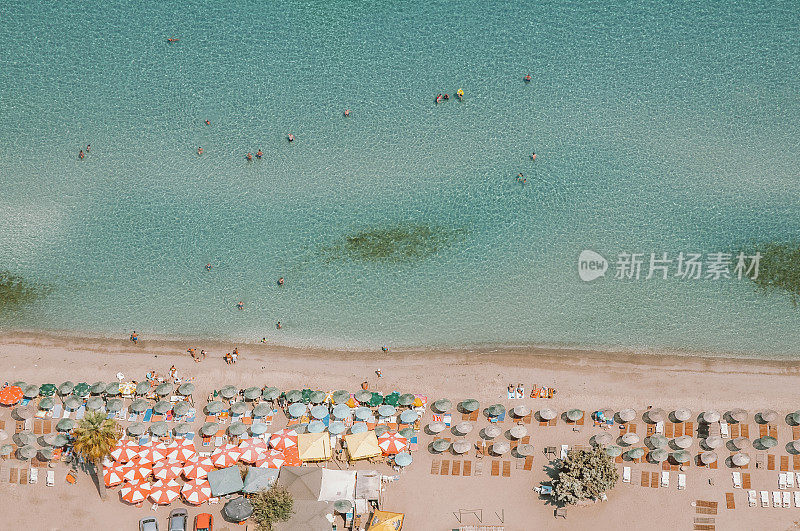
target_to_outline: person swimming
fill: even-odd
[[[535,161],[536,159],[536,154],[534,151],[531,155],[531,160]]]
[[[289,133],[287,136],[287,138],[289,142],[293,142],[295,138],[293,134]]]
[[[276,324],[276,329],[282,329],[282,324],[279,320]]]
[[[435,103],[440,103],[442,99],[442,95],[440,92],[436,97],[435,99]]]
[[[464,93],[463,89],[459,88],[456,94],[460,102],[463,99]]]
[[[245,156],[245,157],[248,161],[252,161],[253,159],[252,155],[251,153],[247,153]]]
[[[206,125],[210,126],[211,124],[209,120],[207,119],[206,118],[205,123]]]
[[[84,152],[85,151],[81,150],[79,152],[79,157],[81,160],[84,159]]]
[[[347,117],[351,116],[350,115],[350,110],[348,109],[347,108],[344,112],[344,116]]]
[[[284,277],[280,277],[277,282],[277,283],[279,286],[283,286],[284,284]]]
[[[211,271],[212,269],[212,265],[211,263],[207,263],[205,267],[207,271]]]
[[[516,178],[517,182],[523,182],[521,181],[525,178],[524,177],[522,173],[518,173],[518,174]]]
[[[87,144],[86,150],[87,155],[89,153],[91,148],[90,144],[88,146]]]
[[[444,100],[449,100],[449,94],[445,93],[443,97]]]
[[[239,301],[236,306],[237,306],[237,309],[242,310],[244,309],[244,305],[243,301]]]
[[[525,83],[530,83],[532,78],[530,74],[527,74],[524,78]]]
[[[171,37],[167,39],[167,42],[174,43],[179,41],[179,38],[177,38]]]
[[[202,147],[198,147],[197,151],[198,155],[202,155],[203,153],[203,149]]]
[[[263,152],[259,149],[256,154],[256,158],[261,159],[263,155]]]

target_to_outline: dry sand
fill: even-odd
[[[641,414],[650,404],[666,410],[687,407],[697,414],[706,409],[728,410],[739,406],[750,411],[750,437],[759,432],[751,414],[770,407],[782,414],[778,426],[779,445],[770,452],[777,456],[788,455],[785,446],[793,434],[782,416],[800,407],[799,367],[792,362],[555,350],[511,349],[374,353],[287,349],[262,345],[240,345],[240,362],[228,367],[220,357],[234,346],[229,344],[142,341],[138,346],[122,340],[84,339],[31,334],[0,335],[0,361],[3,380],[36,383],[72,381],[115,381],[117,371],[139,381],[150,368],[164,375],[173,363],[181,376],[194,376],[198,389],[193,398],[201,405],[209,391],[229,383],[241,387],[270,385],[285,388],[356,389],[366,379],[375,390],[425,393],[431,401],[445,396],[455,402],[473,396],[484,406],[498,401],[510,407],[524,403],[535,411],[546,406],[561,412],[575,407],[587,410],[633,407]],[[423,434],[412,465],[385,492],[384,509],[407,513],[405,530],[451,530],[463,525],[485,525],[505,525],[505,530],[552,529],[692,529],[696,515],[690,502],[699,498],[721,503],[715,522],[717,529],[798,529],[800,509],[748,508],[746,491],[732,488],[730,470],[721,462],[718,470],[688,467],[686,490],[677,491],[677,476],[673,471],[669,488],[640,487],[641,471],[659,472],[657,465],[633,464],[632,484],[621,483],[609,493],[609,501],[569,510],[567,519],[554,519],[553,509],[531,489],[547,479],[548,461],[541,452],[545,446],[588,444],[591,436],[602,431],[588,423],[578,432],[561,422],[555,427],[539,427],[535,422],[529,425],[531,441],[537,448],[532,472],[516,469],[516,458],[505,456],[512,463],[511,478],[490,476],[491,458],[483,458],[483,475],[464,477],[431,475],[432,459],[478,460],[473,452],[463,458],[431,455],[426,448],[433,438]],[[153,514],[148,508],[129,507],[120,502],[114,490],[105,502],[100,500],[88,476],[81,476],[76,486],[63,484],[64,465],[58,465],[57,486],[48,490],[41,476],[38,485],[10,485],[5,481],[13,459],[4,463],[0,486],[0,529],[136,529],[138,518]],[[506,387],[510,382],[553,387],[559,391],[554,399],[507,400]],[[751,467],[753,489],[776,491],[778,472]],[[194,363],[185,351],[189,345],[212,352],[203,363]],[[220,506],[189,508],[190,517],[205,510],[219,515]],[[475,442],[487,422],[484,418],[466,439]],[[736,510],[725,509],[725,492],[734,492]],[[163,527],[169,508],[160,508],[157,514]],[[459,524],[458,510],[474,510],[472,514],[464,513]],[[701,452],[696,441],[690,450],[695,454]],[[722,447],[717,453],[726,458],[729,452]],[[378,379],[373,370],[380,368],[384,377]],[[639,432],[643,434],[646,425],[639,419]],[[0,415],[8,421],[10,412],[3,410]],[[513,424],[506,419],[505,430]]]

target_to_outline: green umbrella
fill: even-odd
[[[238,394],[238,390],[235,386],[227,385],[220,389],[220,394],[223,398],[228,399],[232,398]]]
[[[500,404],[495,404],[488,407],[487,410],[489,416],[496,417],[502,415],[506,411],[504,406]]]
[[[205,407],[207,413],[211,415],[215,415],[220,413],[224,409],[224,405],[219,401],[213,401],[208,403]]]
[[[286,399],[289,403],[293,403],[302,401],[302,392],[299,390],[291,390],[286,393]]]
[[[28,445],[20,447],[17,451],[17,454],[20,459],[31,459],[37,455],[37,449],[33,446]]]
[[[48,461],[53,459],[54,457],[54,451],[52,447],[44,447],[38,450],[40,459],[43,460]]]
[[[118,399],[109,399],[106,404],[106,410],[109,412],[117,412],[122,410],[124,404],[122,400]]]
[[[247,404],[244,402],[234,402],[230,407],[230,413],[237,415],[241,415],[245,413],[249,409]]]
[[[142,399],[136,399],[129,405],[129,410],[135,413],[141,413],[147,410],[149,406],[149,404],[146,400]]]
[[[10,456],[13,451],[13,446],[10,444],[5,444],[1,446],[0,447],[0,455],[5,456]]]
[[[757,438],[757,442],[763,447],[768,449],[774,447],[778,444],[778,440],[773,437],[769,436],[765,436],[758,439]]]
[[[411,438],[415,436],[416,435],[416,431],[412,428],[404,428],[398,431],[399,434],[407,438]]]
[[[153,407],[153,412],[160,415],[164,415],[172,409],[172,404],[168,401],[162,400],[155,403]]]
[[[94,396],[87,400],[86,405],[86,409],[90,411],[98,411],[103,408],[104,402],[102,398],[98,396]]]
[[[23,431],[14,435],[12,438],[19,446],[31,445],[35,444],[36,440],[36,436],[32,432],[28,431]]]
[[[31,399],[36,398],[39,394],[40,390],[39,386],[35,385],[27,385],[23,390],[23,397]]]
[[[351,426],[350,430],[352,435],[353,434],[362,433],[368,431],[368,429],[367,425],[363,422],[356,422]]]
[[[447,450],[450,446],[450,442],[444,439],[438,439],[433,441],[432,446],[433,449],[438,452],[443,452]]]
[[[343,404],[347,402],[350,398],[350,393],[345,390],[338,390],[333,393],[332,397],[335,404]]]
[[[310,398],[310,402],[314,404],[320,404],[325,400],[326,396],[325,392],[319,391],[315,391],[311,394]]]
[[[71,419],[60,419],[55,428],[59,431],[71,431],[75,425],[75,421]]]
[[[168,383],[163,383],[157,386],[155,391],[158,396],[168,396],[173,392],[174,388],[173,384],[166,382]]]
[[[409,406],[413,405],[415,398],[414,394],[406,393],[399,396],[398,400],[398,404],[402,406]]]
[[[566,415],[568,419],[574,422],[582,418],[584,414],[583,410],[577,409],[572,409],[568,411],[567,411]]]
[[[452,408],[452,404],[450,400],[445,398],[434,401],[433,407],[437,412],[441,413],[445,413]]]
[[[371,407],[375,407],[380,405],[383,401],[383,397],[380,393],[374,392],[373,392],[370,399],[369,403]]]
[[[463,401],[459,405],[460,409],[466,412],[470,413],[477,410],[480,406],[478,401],[474,399],[468,399]]]
[[[354,395],[356,400],[360,403],[369,403],[372,397],[372,392],[365,390],[359,390]]]
[[[637,447],[638,448],[633,448],[628,451],[627,454],[631,459],[638,459],[645,455],[645,451],[643,448]]]
[[[411,424],[415,422],[419,417],[418,412],[413,410],[406,410],[400,413],[399,419],[402,424]]]
[[[660,462],[664,461],[668,458],[669,454],[665,449],[661,448],[657,448],[653,450],[648,454],[649,459],[655,462]]]
[[[19,387],[20,389],[24,389],[27,385],[27,383],[23,381],[17,381],[12,384],[12,386]]]
[[[190,383],[185,383],[181,385],[180,385],[177,390],[178,394],[185,396],[189,396],[195,391],[195,387],[194,384]]]
[[[64,407],[69,410],[76,410],[80,407],[81,401],[77,398],[73,396],[68,396],[64,401]]]
[[[75,386],[75,384],[74,383],[70,381],[66,381],[59,386],[58,390],[60,395],[67,395],[71,393]]]
[[[247,431],[247,427],[244,423],[240,422],[234,422],[228,427],[228,431],[231,436],[240,436]]]
[[[298,403],[293,403],[289,405],[288,410],[289,415],[292,417],[298,418],[302,416],[307,410],[307,406],[300,402],[296,402]]]
[[[400,395],[399,393],[395,391],[384,397],[384,404],[396,407],[399,405],[399,401]]]
[[[149,428],[150,432],[153,436],[160,437],[166,436],[169,431],[169,427],[165,421],[158,421],[151,424]]]
[[[353,504],[348,500],[341,500],[335,501],[333,506],[335,511],[341,514],[346,514],[350,512],[353,508]]]
[[[796,411],[794,412],[789,414],[788,417],[792,424],[796,425],[800,425],[800,411]],[[745,413],[745,417],[746,419],[746,415]]]
[[[107,385],[104,392],[108,395],[111,396],[115,396],[119,394],[120,392],[120,386],[118,382],[112,382]]]
[[[685,450],[680,450],[672,453],[672,457],[676,462],[681,463],[689,462],[692,458],[691,454]]]
[[[250,387],[244,390],[244,397],[249,400],[254,400],[261,396],[261,389],[257,387]]]
[[[151,385],[149,381],[142,381],[137,384],[135,390],[135,394],[139,395],[143,395],[148,394],[151,388]]]
[[[53,383],[43,384],[40,388],[40,395],[45,397],[49,397],[54,395],[56,391],[56,387]]]
[[[307,404],[310,402],[312,395],[313,391],[307,388],[302,390],[301,394],[303,403]]]
[[[130,435],[135,436],[140,436],[144,434],[147,430],[147,426],[144,423],[138,422],[132,424],[127,427],[127,431]]]
[[[269,426],[263,423],[253,423],[250,428],[251,433],[255,436],[261,435],[265,433],[269,430]]]
[[[264,417],[270,414],[272,410],[272,408],[269,404],[265,403],[261,403],[256,405],[253,409],[253,413],[252,413],[254,417]]]
[[[172,408],[174,415],[180,417],[187,414],[191,408],[190,404],[185,401],[180,401],[173,403]]]
[[[345,404],[337,404],[333,409],[332,413],[334,418],[342,420],[348,417],[351,413],[351,409]]]
[[[175,426],[174,431],[176,435],[184,435],[192,432],[192,424],[184,422]]]
[[[42,410],[50,410],[54,408],[55,402],[54,398],[50,396],[42,398],[39,402],[39,408]]]
[[[105,382],[99,381],[94,383],[90,386],[90,390],[92,394],[101,394],[105,392],[105,389],[107,385]]]
[[[69,443],[69,437],[62,433],[52,433],[44,436],[45,441],[49,445],[55,447],[62,447]]]
[[[609,445],[611,446],[607,446],[604,450],[607,455],[611,457],[616,457],[621,455],[622,454],[622,450],[623,449],[618,446],[614,445]]]
[[[83,397],[89,394],[89,385],[84,382],[79,382],[73,389],[72,394],[77,397]]]
[[[212,436],[216,434],[219,428],[219,424],[212,422],[208,422],[203,425],[200,429],[200,433],[205,436]]]
[[[262,390],[262,398],[266,400],[274,400],[279,397],[281,393],[279,389],[275,387],[268,387]]]

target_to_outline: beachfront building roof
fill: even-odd
[[[245,483],[241,492],[248,493],[255,493],[261,490],[269,490],[277,480],[279,473],[278,469],[261,467],[248,467],[248,471],[243,483]]]
[[[376,500],[380,499],[381,476],[379,472],[375,470],[358,470],[356,473],[355,499]]]
[[[278,480],[289,492],[295,500],[306,500],[317,501],[321,490],[323,469],[317,468],[309,468],[297,466],[289,466],[283,465],[280,470]]]
[[[324,432],[310,433],[299,434],[297,437],[298,455],[303,462],[318,461],[326,461],[332,458],[332,453],[329,434]]]
[[[371,531],[398,531],[402,529],[404,517],[404,513],[397,513],[386,511],[375,511],[370,520],[368,530]]]
[[[349,458],[352,461],[370,458],[379,456],[382,452],[378,444],[377,436],[374,431],[367,431],[362,433],[346,435],[345,440],[347,447]]]
[[[223,496],[241,491],[244,486],[238,466],[234,465],[226,468],[209,471],[207,477],[214,497]]]
[[[334,502],[338,500],[347,500],[354,503],[356,486],[357,476],[355,471],[326,469],[322,469],[322,478],[318,497],[318,501],[323,501]]]

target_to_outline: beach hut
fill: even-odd
[[[235,386],[231,385],[226,385],[219,390],[219,394],[222,398],[230,400],[238,394],[238,390]]]
[[[657,448],[648,453],[648,457],[650,460],[657,463],[665,461],[669,455],[665,449],[661,448]]]
[[[304,462],[311,462],[326,461],[332,458],[332,452],[330,442],[330,435],[324,433],[308,433],[298,435],[297,444],[299,459]]]
[[[368,531],[401,531],[405,514],[379,510],[375,510],[369,522]]]
[[[645,451],[644,449],[640,447],[635,447],[637,448],[632,448],[629,450],[627,452],[628,457],[633,460],[634,459],[639,459],[645,455]]]
[[[467,452],[472,448],[472,444],[468,441],[463,439],[460,439],[452,443],[452,451],[457,454],[463,454]]]
[[[467,421],[462,421],[457,424],[454,428],[455,431],[460,434],[465,435],[471,432],[474,426],[471,422]]]
[[[194,394],[195,388],[194,384],[190,383],[185,383],[178,386],[177,393],[183,396],[191,396],[193,392]]]
[[[654,433],[656,434],[650,435],[647,439],[649,445],[653,448],[664,448],[668,445],[669,441],[666,437],[658,433]]]
[[[216,497],[220,496],[224,496],[241,491],[244,486],[238,466],[232,466],[220,469],[208,471],[208,481],[212,491],[212,495]]]
[[[681,449],[685,449],[691,446],[693,441],[692,437],[687,435],[683,435],[674,439],[673,440],[674,445]]]
[[[23,392],[21,388],[13,385],[0,389],[0,404],[7,406],[11,406],[16,404],[20,402],[23,398]]]
[[[212,491],[209,482],[205,479],[192,479],[184,484],[181,489],[181,497],[188,503],[192,505],[199,505],[208,500],[212,497]]]
[[[433,403],[433,408],[436,412],[441,413],[445,413],[449,411],[452,407],[451,401],[445,398],[437,400]]]
[[[446,439],[435,439],[431,445],[431,446],[434,451],[439,453],[447,451],[449,449],[451,442]]]
[[[663,409],[658,408],[654,408],[647,411],[645,415],[648,422],[654,424],[659,422],[663,422],[665,419],[665,413]]]
[[[216,468],[209,457],[204,457],[197,454],[189,458],[184,465],[182,472],[184,477],[188,479],[199,479],[206,478],[209,472],[210,472]]]
[[[682,409],[677,409],[673,411],[673,417],[679,422],[683,422],[687,421],[691,418],[692,414],[691,410],[684,408],[680,408]]]
[[[604,449],[605,453],[611,457],[616,457],[622,454],[623,450],[619,446],[613,445],[609,445],[611,446],[608,446]]]
[[[435,433],[439,433],[445,429],[447,427],[445,423],[440,421],[436,421],[429,423],[427,427],[430,432]]]
[[[492,452],[498,455],[502,455],[510,451],[510,443],[505,440],[497,440],[499,441],[494,441],[491,447]]]
[[[625,433],[621,438],[623,443],[627,444],[628,445],[632,445],[637,443],[641,440],[640,439],[638,435],[634,433]]]
[[[729,421],[737,423],[742,423],[746,421],[748,415],[747,411],[743,409],[737,408],[728,412]]]
[[[711,424],[719,421],[721,417],[720,413],[714,410],[710,410],[702,413],[700,417],[700,422]]]
[[[233,522],[242,522],[248,518],[253,514],[253,507],[249,499],[240,496],[227,502],[222,511],[224,516],[229,520]]]
[[[613,443],[613,436],[607,432],[597,434],[592,438],[595,445],[604,446]]]
[[[544,408],[539,411],[539,415],[542,420],[548,421],[556,418],[558,414],[555,410],[548,408]]]
[[[777,420],[779,415],[776,411],[769,409],[758,413],[759,421],[757,418],[757,422],[762,423],[773,423]]]
[[[690,453],[685,450],[679,450],[672,453],[672,458],[678,463],[685,463],[691,461],[692,457]]]
[[[484,435],[487,438],[494,438],[498,436],[502,433],[502,430],[498,427],[494,425],[490,425],[483,429]]]
[[[746,454],[741,453],[737,453],[730,457],[732,462],[735,466],[741,467],[747,465],[750,461],[750,457]]]
[[[731,443],[737,450],[741,451],[746,447],[751,445],[750,439],[746,437],[739,437],[732,440]]]
[[[139,482],[125,483],[120,490],[120,498],[130,504],[135,505],[144,501],[149,495],[151,490],[151,486],[149,482],[141,481],[137,481]]]
[[[479,409],[480,405],[478,401],[474,399],[467,399],[459,403],[458,408],[462,411],[466,413],[470,413]]]
[[[520,439],[524,437],[528,432],[527,428],[525,426],[518,424],[509,429],[509,435],[515,439]]]
[[[369,431],[361,433],[346,435],[345,438],[349,460],[354,461],[378,456],[383,453],[378,445],[378,441],[374,431]]]
[[[713,449],[717,448],[722,445],[723,442],[720,436],[713,435],[706,438],[704,442],[707,447]]]
[[[712,451],[705,451],[700,456],[700,460],[703,464],[707,465],[717,461],[718,457],[716,453]]]

